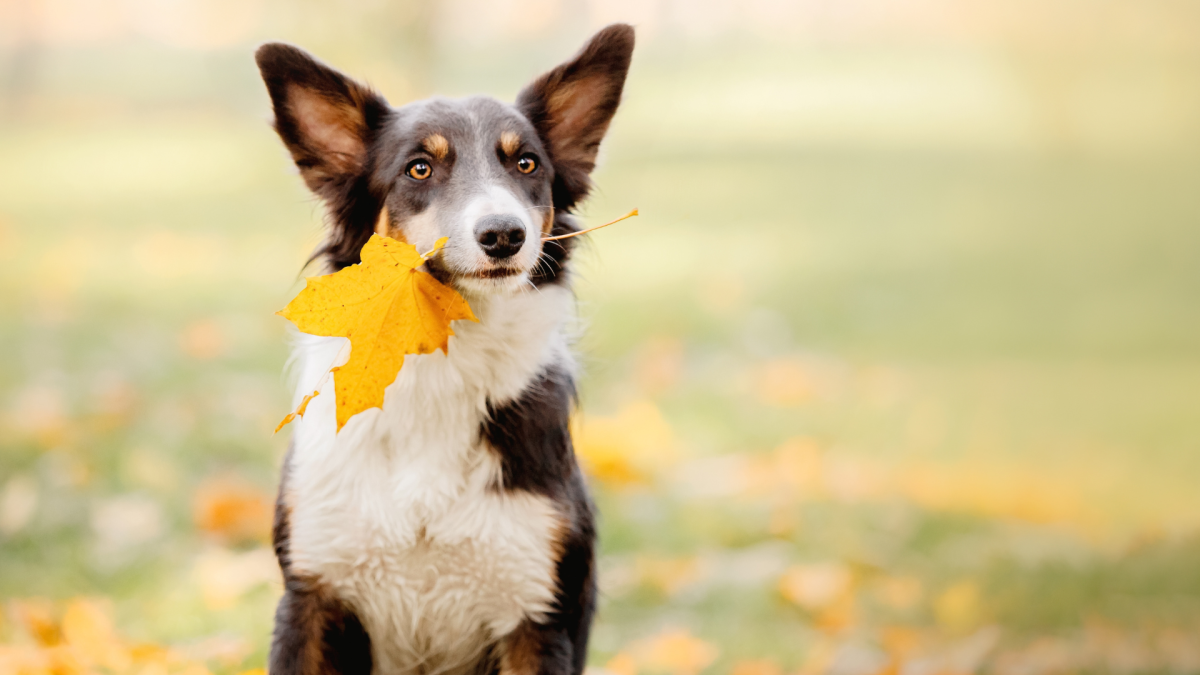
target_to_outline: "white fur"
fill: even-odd
[[[296,429],[285,500],[291,510],[290,552],[294,573],[317,576],[353,606],[371,637],[376,673],[465,673],[487,643],[513,630],[524,617],[538,618],[551,608],[555,581],[556,537],[563,522],[552,501],[529,493],[488,489],[499,481],[500,461],[478,438],[488,402],[512,400],[550,363],[573,370],[565,332],[573,301],[568,289],[555,286],[469,299],[479,322],[456,321],[448,352],[407,357],[397,380],[387,389],[383,409],[371,409],[352,418],[336,435],[332,378],[326,378]],[[298,368],[297,399],[316,388],[346,342],[343,338],[300,337],[295,348]]]
[[[489,257],[476,242],[475,226],[482,218],[492,215],[512,216],[520,222],[525,232],[525,240],[520,249],[503,263],[504,267],[522,271],[521,280],[534,268],[541,253],[541,233],[540,220],[535,222],[530,208],[524,204],[509,190],[497,185],[487,185],[474,194],[448,224],[442,225],[443,231],[430,227],[424,222],[435,222],[439,216],[422,214],[409,222],[425,219],[412,225],[406,224],[406,231],[419,231],[423,237],[427,231],[442,232],[451,239],[444,250],[442,262],[451,268],[468,274],[497,267],[497,261]],[[485,286],[464,284],[471,288],[494,287],[496,282],[489,280],[484,282]],[[434,234],[431,238],[430,247],[434,239],[444,234]]]

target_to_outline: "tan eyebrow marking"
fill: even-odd
[[[500,137],[500,147],[503,153],[507,156],[511,156],[515,154],[519,148],[521,144],[520,136],[516,133],[512,131],[504,131]]]
[[[440,134],[435,133],[425,138],[422,142],[424,149],[437,159],[443,159],[447,154],[449,150],[449,143],[447,139]]]
[[[381,210],[374,228],[375,233],[381,236],[389,236],[391,227],[389,210],[385,204]]]

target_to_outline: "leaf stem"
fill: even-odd
[[[636,208],[627,214],[610,222],[598,226],[567,234],[550,237],[544,237],[541,241],[545,242],[565,239],[585,234],[608,226],[635,216],[639,215],[638,210]]]

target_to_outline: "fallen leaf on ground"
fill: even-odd
[[[730,675],[783,675],[783,670],[781,666],[773,660],[767,659],[755,659],[738,662],[734,665]]]
[[[843,565],[835,563],[815,563],[817,564],[796,565],[788,569],[780,579],[779,586],[781,594],[790,601],[810,611],[817,611],[832,605],[842,596],[850,592],[852,587],[853,577],[849,569]]]
[[[635,564],[638,575],[643,583],[668,595],[673,595],[702,578],[704,572],[697,557],[667,558],[643,557],[639,556]]]
[[[306,287],[278,314],[293,322],[301,332],[317,335],[349,338],[351,346],[350,360],[334,372],[337,430],[341,429],[352,415],[371,408],[382,407],[385,389],[397,378],[406,354],[427,354],[439,349],[447,353],[452,320],[477,320],[463,296],[417,268],[445,244],[446,238],[439,239],[433,250],[421,256],[411,244],[375,234],[370,238],[361,253],[362,262],[329,275],[309,278]]]
[[[203,661],[220,656],[211,654],[190,657],[171,647],[149,643],[134,643],[124,638],[116,631],[109,602],[104,599],[75,598],[58,607],[46,600],[36,599],[12,600],[9,605],[24,630],[0,634],[0,674],[9,675],[210,675]],[[245,660],[250,649],[242,649],[238,658],[224,662],[227,668],[235,667]]]
[[[39,644],[47,646],[59,643],[62,638],[60,629],[55,619],[52,602],[47,599],[36,599],[14,600],[11,606],[16,619]]]
[[[607,662],[604,666],[605,670],[615,675],[636,675],[638,671],[637,663],[633,656],[626,652],[620,652]]]
[[[132,659],[128,648],[118,640],[109,612],[95,601],[84,599],[76,599],[68,603],[61,623],[64,640],[73,650],[77,658],[85,664],[102,666],[114,671],[124,671],[131,665]]]
[[[223,548],[214,548],[201,553],[196,559],[192,577],[201,592],[204,605],[209,609],[220,610],[232,608],[243,595],[262,584],[279,582],[279,567],[272,549],[266,546],[241,552]]]
[[[650,482],[652,478],[677,462],[679,458],[672,428],[654,403],[648,400],[638,400],[627,403],[615,416],[575,417],[572,432],[576,452],[586,472],[604,482],[616,485],[626,485]]]
[[[672,675],[697,675],[715,661],[719,653],[716,647],[691,635],[688,631],[681,629],[669,629],[661,633],[636,644],[632,651],[633,657],[639,666],[639,670],[654,673],[668,673]]]
[[[234,543],[268,540],[273,522],[274,500],[271,494],[233,476],[222,476],[207,480],[197,488],[193,501],[193,519],[199,529]]]
[[[962,633],[973,629],[978,623],[981,611],[981,594],[978,584],[971,580],[961,580],[944,589],[933,602],[934,615],[940,625],[948,631]]]

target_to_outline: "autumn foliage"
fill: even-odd
[[[373,407],[382,407],[385,388],[395,381],[407,354],[427,354],[439,349],[447,353],[449,336],[454,334],[449,324],[455,320],[477,320],[466,302],[459,293],[418,268],[446,244],[447,238],[440,239],[431,251],[421,256],[411,244],[375,234],[364,246],[361,253],[362,262],[332,274],[308,279],[306,288],[278,314],[293,322],[300,331],[314,335],[349,338],[351,347],[348,363],[332,367],[336,395],[337,425],[339,431],[353,415]],[[284,424],[302,413],[315,393],[304,399],[297,411],[284,420]]]

